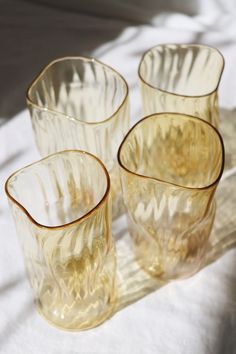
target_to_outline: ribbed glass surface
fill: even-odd
[[[202,120],[187,115],[162,113],[146,117],[133,127],[122,143],[118,153],[118,158],[120,166],[124,201],[127,209],[130,232],[133,239],[136,256],[142,267],[154,276],[167,280],[187,276],[197,271],[199,267],[205,251],[215,215],[215,209],[214,194],[223,170],[224,160],[224,152],[223,143],[219,134],[213,127]]]
[[[130,118],[128,100],[128,87],[124,79],[113,69],[94,59],[77,57],[59,59],[49,64],[41,73],[32,84],[27,93],[27,101],[30,112],[37,145],[42,156],[68,149],[80,149],[94,154],[102,160],[110,173],[113,204],[113,217],[119,215],[122,209],[122,201],[116,156],[119,145],[129,128],[129,122]]]
[[[76,330],[95,326],[105,320],[111,313],[115,304],[116,293],[115,276],[116,261],[111,231],[111,208],[109,186],[109,177],[103,165],[92,155],[77,151],[67,151],[53,155],[22,169],[11,176],[6,183],[6,190],[22,247],[26,268],[33,291],[38,310],[47,320],[55,325],[65,329]]]
[[[173,112],[189,114],[203,119],[217,127],[219,122],[218,99],[217,92],[224,66],[224,61],[223,57],[218,50],[202,45],[183,45],[166,44],[159,45],[149,50],[143,55],[139,68],[139,75],[140,79],[143,104],[143,110],[146,115],[159,112]]]

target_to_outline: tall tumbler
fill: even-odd
[[[33,82],[27,92],[27,102],[30,113],[37,146],[42,156],[68,149],[79,149],[90,152],[101,159],[105,165],[111,177],[111,188],[113,203],[113,217],[118,216],[122,210],[122,199],[116,158],[118,147],[129,128],[130,118],[128,98],[128,85],[122,76],[110,67],[95,59],[82,57],[65,57],[52,62],[47,66],[43,70]]]
[[[118,159],[120,167],[124,200],[127,210],[129,227],[132,238],[137,259],[143,268],[153,276],[166,280],[189,276],[199,269],[206,250],[215,215],[216,206],[214,196],[215,192],[223,171],[224,163],[224,150],[222,138],[214,127],[202,120],[191,116],[174,113],[161,113],[148,116],[137,123],[129,132],[124,139],[118,151]]]
[[[155,47],[145,52],[140,62],[139,69],[139,76],[141,87],[144,114],[147,115],[159,112],[175,112],[189,114],[203,119],[217,127],[219,123],[218,96],[218,88],[224,67],[224,59],[221,53],[216,49],[207,46],[190,44],[189,45],[177,44],[163,44]]]
[[[110,183],[109,176],[103,164],[91,154],[80,151],[71,150],[54,154],[13,173],[6,182],[5,189],[14,218],[24,257],[26,269],[34,294],[37,309],[49,322],[61,328],[71,330],[77,330],[96,326],[110,316],[115,304],[116,296],[116,287],[115,276],[116,262],[114,246],[111,233],[111,218]]]

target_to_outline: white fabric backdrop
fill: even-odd
[[[236,250],[233,249],[190,279],[171,283],[146,296],[117,313],[108,321],[95,329],[78,333],[71,333],[60,331],[48,325],[34,310],[31,293],[24,271],[22,257],[13,223],[9,213],[3,190],[3,183],[10,173],[28,163],[39,158],[34,143],[28,114],[25,110],[0,128],[0,184],[1,188],[0,211],[1,238],[0,255],[0,353],[7,354],[130,354],[231,354],[236,353]],[[155,44],[169,42],[181,43],[198,42],[213,45],[221,50],[226,60],[226,66],[220,89],[220,103],[234,114],[236,85],[236,29],[235,2],[211,1],[201,1],[201,10],[195,17],[178,13],[164,13],[154,16],[150,24],[126,26],[117,38],[96,48],[93,54],[120,71],[126,78],[130,86],[133,122],[141,117],[141,105],[137,81],[137,68],[142,52]],[[119,240],[121,246],[129,237]],[[236,184],[232,188],[232,195],[235,194]],[[95,25],[94,32],[95,37],[97,30]],[[99,21],[96,25],[101,26]]]

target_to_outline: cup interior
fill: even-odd
[[[74,150],[57,153],[50,156],[24,168],[13,174],[6,182],[6,189],[8,196],[27,212],[36,223],[47,227],[55,227],[65,225],[81,218],[98,206],[108,192],[110,184],[108,175],[105,168],[99,160],[90,154]]]
[[[201,45],[174,45],[169,44],[165,45],[159,45],[151,49],[145,53],[141,61],[139,71],[140,78],[147,84],[154,88],[178,95],[189,96],[198,96],[207,95],[213,92],[217,89],[220,80],[224,65],[224,60],[219,51],[213,48]]]
[[[118,159],[121,167],[131,173],[144,177],[149,177],[164,182],[188,188],[206,188],[218,181],[223,171],[224,159],[224,149],[222,140],[218,132],[212,126],[201,119],[185,115],[173,113],[161,113],[149,116],[138,122],[129,132],[121,144],[118,155]]]
[[[30,87],[27,94],[30,102],[42,109],[46,108],[81,121],[94,123],[103,121],[111,117],[119,108],[123,103],[127,96],[128,92],[127,84],[120,74],[108,66],[92,58],[74,57],[55,60],[47,66],[36,79]]]

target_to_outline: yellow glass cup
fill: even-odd
[[[93,327],[102,322],[111,315],[115,304],[116,294],[116,283],[115,279],[116,261],[114,245],[111,233],[111,216],[110,183],[109,176],[103,164],[93,155],[81,151],[69,150],[51,155],[12,174],[6,182],[5,189],[16,226],[24,257],[26,269],[34,294],[37,309],[50,323],[64,329],[77,330]]]
[[[224,59],[221,53],[216,49],[207,46],[190,44],[189,45],[177,44],[164,44],[156,46],[145,52],[140,62],[138,73],[140,80],[144,114],[147,115],[160,112],[174,112],[192,115],[203,119],[217,127],[219,123],[218,96],[218,88],[224,67]]]
[[[27,92],[27,102],[30,113],[37,146],[41,155],[45,156],[60,151],[70,149],[78,149],[90,152],[102,160],[111,176],[111,190],[113,202],[113,217],[118,216],[122,210],[122,198],[116,158],[118,148],[124,136],[129,129],[130,119],[128,96],[128,86],[124,78],[112,68],[93,58],[79,57],[66,57],[54,61],[47,65],[32,83]]]
[[[128,132],[121,145],[118,152],[118,161],[120,166],[122,187],[124,200],[127,210],[129,228],[131,234],[137,259],[143,268],[153,276],[166,280],[189,276],[198,270],[205,253],[216,210],[214,195],[224,167],[224,148],[222,138],[215,128],[205,121],[191,116],[174,113],[160,113],[146,117],[140,121]]]

